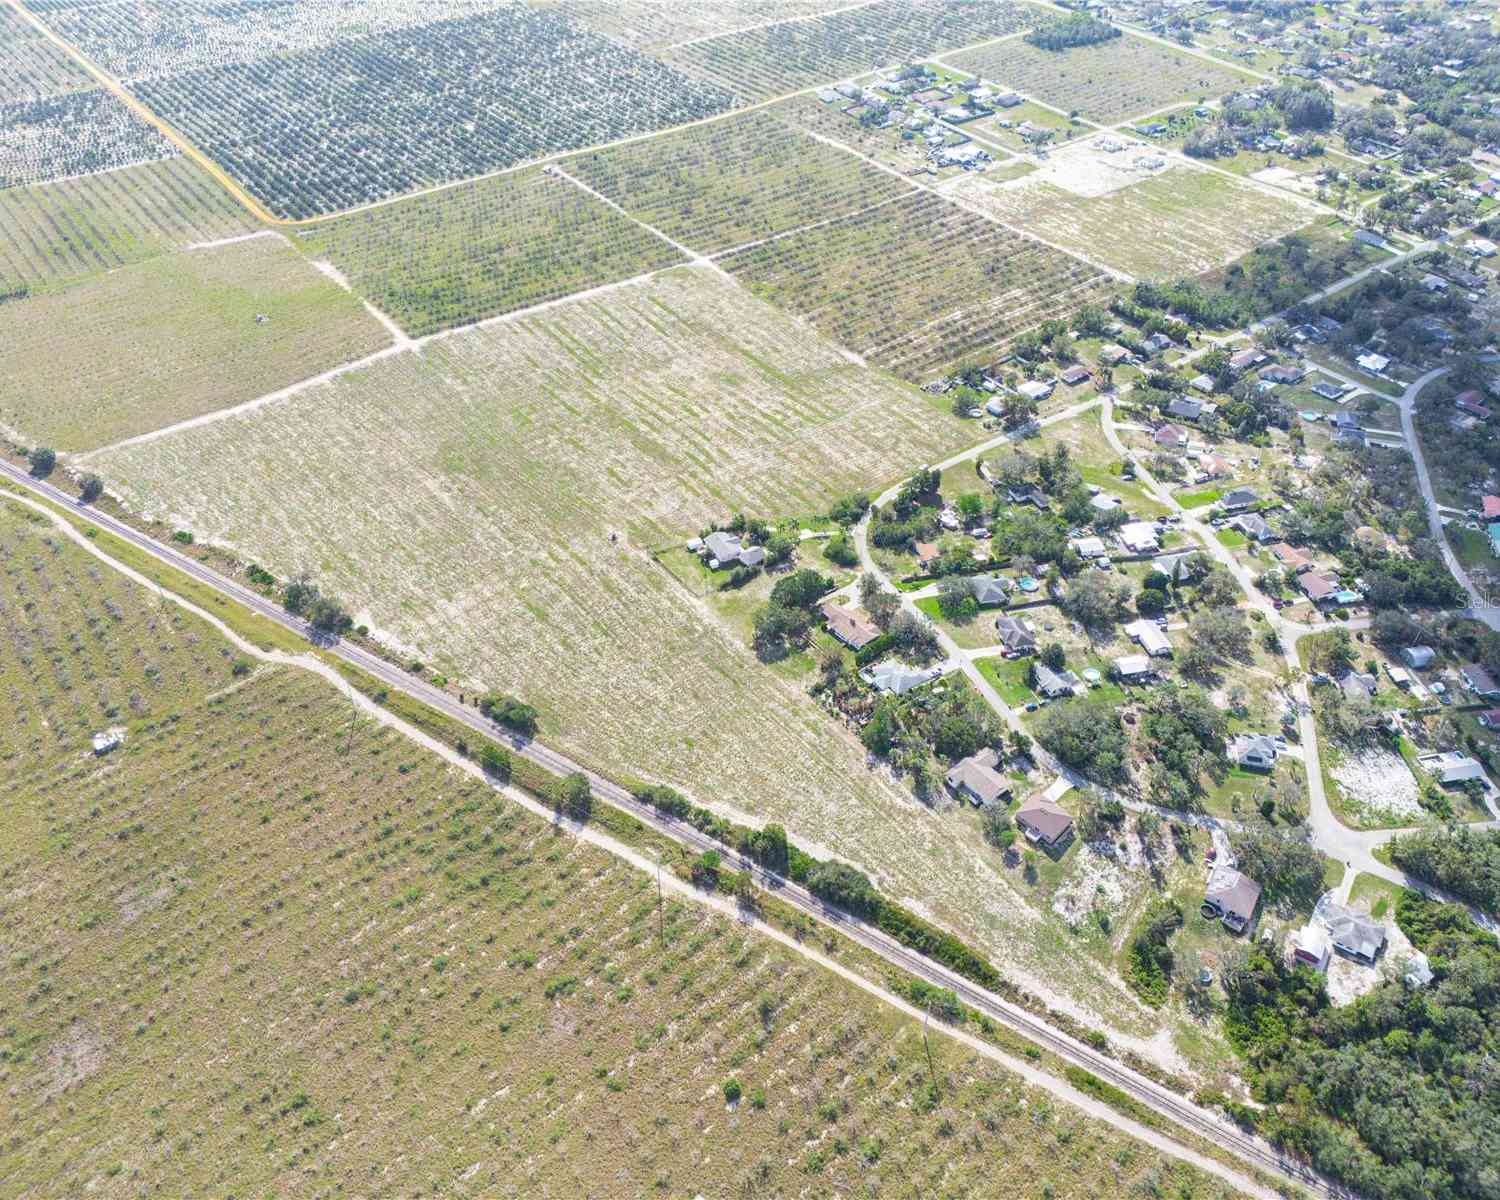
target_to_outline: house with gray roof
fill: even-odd
[[[1235,737],[1228,746],[1228,755],[1233,762],[1244,768],[1259,770],[1272,770],[1275,766],[1279,749],[1272,737],[1262,734],[1246,733]]]
[[[1081,681],[1075,673],[1068,669],[1056,671],[1039,661],[1033,664],[1034,687],[1038,693],[1048,698],[1056,698],[1073,695]]]
[[[943,672],[940,666],[917,668],[892,660],[887,660],[862,671],[862,677],[879,691],[897,695],[901,695],[940,677]]]
[[[1018,657],[1034,653],[1036,648],[1036,639],[1028,623],[1013,616],[1003,615],[996,618],[995,625],[1000,643],[1004,646],[1007,657]]]
[[[970,583],[972,593],[977,603],[982,606],[1002,605],[1007,601],[1011,583],[1006,578],[995,575],[979,575],[971,578]]]
[[[1345,956],[1372,966],[1386,943],[1386,930],[1382,923],[1362,914],[1334,905],[1329,905],[1322,910],[1333,948]]]
[[[1168,404],[1166,411],[1170,416],[1183,420],[1197,422],[1202,414],[1204,405],[1202,401],[1194,398],[1184,397],[1176,397]]]

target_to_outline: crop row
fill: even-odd
[[[46,184],[0,190],[0,295],[12,295],[23,289],[35,292],[75,276],[108,270],[190,243],[238,235],[253,228],[242,208],[191,161],[182,157]]]
[[[1062,52],[1040,49],[1019,38],[952,56],[953,66],[1027,94],[1065,112],[1076,112],[1091,121],[1108,124],[1161,109],[1176,102],[1215,97],[1254,81],[1252,77],[1229,67],[1127,34],[1102,44],[1077,47]]]
[[[555,8],[573,21],[642,50],[657,51],[683,41],[728,33],[748,26],[812,16],[847,5],[847,0],[671,0],[670,4],[659,0],[559,0]]]
[[[169,157],[177,150],[160,132],[140,119],[120,100],[99,88],[36,100],[0,104],[0,174],[0,189],[88,173]]]
[[[554,14],[511,8],[472,19],[438,22],[258,61],[135,83],[132,88],[279,214],[296,218],[346,208],[439,182],[467,178],[558,150],[578,148],[705,117],[730,106],[730,94],[711,84],[689,79],[666,65],[572,26]]]
[[[1017,335],[1045,320],[1098,298],[1109,277],[1080,260],[957,207],[930,193],[926,193],[725,257],[721,264],[759,295],[809,319],[822,333],[911,379],[923,379],[944,365],[971,358],[996,357]]]
[[[571,159],[564,166],[637,217],[697,251],[713,253],[820,220],[835,217],[910,191],[910,186],[843,151],[809,137],[760,110]]]
[[[874,4],[808,19],[760,27],[693,43],[668,52],[665,59],[728,88],[747,100],[758,100],[843,78],[876,67],[1012,33],[1051,19],[1047,11],[1010,0],[881,0]]]
[[[299,234],[298,240],[311,254],[327,256],[350,280],[357,291],[395,318],[410,335],[419,336],[547,301],[684,260],[675,250],[573,184],[536,168],[475,182],[342,217]]]
[[[89,78],[82,68],[9,7],[0,7],[0,102],[31,101],[62,92],[91,86]]]
[[[121,0],[115,3],[76,5],[46,11],[47,23],[119,80],[134,80],[252,61],[269,56],[330,45],[356,32],[363,37],[441,20],[470,16],[507,6],[512,0],[278,0],[224,0],[211,4],[163,0]]]

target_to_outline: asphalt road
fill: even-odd
[[[1068,1062],[1086,1069],[1181,1128],[1205,1138],[1249,1164],[1327,1196],[1352,1196],[1266,1143],[1085,1044],[1053,1028],[1030,1013],[900,944],[877,928],[824,903],[801,886],[740,859],[738,866],[752,871],[758,883],[774,896],[814,919],[837,928],[843,935],[912,975],[955,992],[964,1003]],[[579,771],[587,775],[597,796],[637,817],[643,824],[696,852],[725,849],[711,838],[640,803],[628,791],[541,744],[512,736],[445,692],[354,645],[314,633],[307,624],[258,593],[147,536],[107,514],[81,505],[73,496],[7,462],[0,462],[0,474],[54,503],[85,516],[92,523],[281,626],[291,630],[375,678],[484,735],[511,744],[515,752],[561,775]]]

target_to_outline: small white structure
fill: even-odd
[[[1273,770],[1276,764],[1278,752],[1278,747],[1271,737],[1261,734],[1241,734],[1232,740],[1228,748],[1228,754],[1231,760],[1241,767],[1260,770]]]
[[[1452,750],[1422,755],[1417,758],[1417,763],[1440,783],[1446,786],[1477,780],[1483,782],[1485,777],[1482,765],[1464,752]]]
[[[1382,374],[1390,365],[1390,359],[1386,356],[1375,353],[1366,353],[1356,357],[1356,363],[1361,369],[1376,375]]]
[[[1121,544],[1131,553],[1139,554],[1152,552],[1159,548],[1158,536],[1154,524],[1142,521],[1127,522],[1120,529],[1118,535]]]
[[[1106,553],[1106,548],[1102,539],[1096,536],[1088,536],[1073,540],[1073,547],[1082,558],[1091,559],[1103,557]]]
[[[1172,652],[1171,644],[1166,634],[1154,621],[1139,619],[1124,626],[1125,633],[1143,649],[1147,655],[1154,657],[1163,657],[1170,656]]]
[[[1051,381],[1027,380],[1018,385],[1017,390],[1020,395],[1032,401],[1040,401],[1050,396],[1054,386]]]
[[[1151,674],[1155,670],[1149,657],[1145,655],[1128,655],[1114,659],[1114,668],[1121,679],[1127,682],[1134,682]]]
[[[1326,970],[1331,954],[1331,945],[1326,931],[1321,924],[1311,921],[1295,934],[1293,941],[1293,961],[1297,964],[1310,966],[1317,971]]]
[[[91,742],[94,754],[100,756],[107,754],[122,744],[124,740],[124,733],[117,729],[112,729],[95,733],[92,737]]]
[[[940,677],[943,672],[940,666],[919,669],[897,662],[888,660],[862,672],[866,681],[880,691],[900,695]]]

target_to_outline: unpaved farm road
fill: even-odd
[[[903,946],[878,928],[822,902],[804,888],[746,860],[738,862],[766,890],[809,917],[833,928],[906,973],[955,992],[963,1002],[1063,1060],[1095,1074],[1178,1127],[1208,1140],[1250,1166],[1323,1195],[1356,1199],[1354,1195],[1264,1142],[1109,1057],[1051,1027],[1018,1006]],[[635,800],[628,790],[536,742],[511,737],[445,692],[358,647],[315,635],[307,625],[258,593],[157,542],[107,514],[85,508],[63,491],[7,462],[0,462],[0,476],[97,526],[262,617],[292,631],[353,666],[485,736],[510,743],[516,752],[558,774],[585,773],[598,797],[630,813],[653,830],[697,853],[724,848],[691,826],[684,825]],[[1114,1125],[1204,1169],[1249,1194],[1271,1199],[1275,1193],[1248,1177],[1169,1138],[1069,1089],[1066,1099]],[[222,623],[168,591],[169,597],[208,619],[245,651],[261,659],[316,667],[314,657],[266,654],[233,635]],[[115,561],[64,521],[68,536],[155,592],[163,590]],[[1016,1070],[1026,1066],[955,1030],[944,1031]],[[372,714],[443,753],[443,749],[376,706],[364,705]],[[1030,1081],[1055,1091],[1066,1085],[1034,1068],[1023,1072]],[[828,963],[861,986],[911,1010],[870,983]],[[642,866],[638,853],[612,843],[606,847]],[[549,817],[551,813],[530,798],[512,790],[514,798]],[[604,846],[609,840],[597,831],[585,830],[580,834]],[[820,957],[795,941],[788,943],[811,957]],[[788,940],[761,924],[761,931]]]

